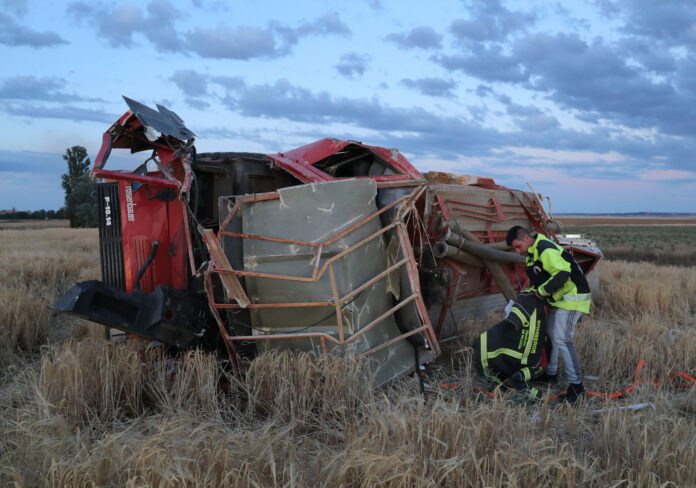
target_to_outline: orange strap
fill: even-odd
[[[640,360],[634,374],[633,382],[629,387],[622,391],[614,392],[609,394],[601,392],[587,392],[587,396],[592,396],[604,398],[607,400],[622,397],[629,393],[637,386],[647,380],[637,378],[640,371],[644,365],[644,360]],[[681,382],[678,386],[682,388],[692,388],[696,382],[696,378],[684,372],[673,372],[667,379],[668,382],[674,382],[675,379],[680,378],[687,381],[688,383]],[[648,380],[646,381],[656,386],[661,386],[661,382],[655,378],[653,381]]]
[[[645,381],[637,376],[645,364],[644,360],[640,360],[634,373],[633,382],[629,387],[621,391],[610,393],[587,391],[587,396],[604,398],[605,401],[622,397],[632,392],[634,388]],[[686,380],[676,386],[683,388],[692,388],[696,382],[696,378],[684,372],[673,372],[667,379],[668,382],[674,382],[675,379]],[[472,390],[477,393],[482,393],[491,398],[496,398],[501,396],[483,389],[473,387]],[[441,387],[459,390],[465,389],[455,384],[441,383]],[[554,401],[565,395],[568,392],[564,391],[556,395],[549,397],[547,401]],[[649,382],[659,387],[661,383],[656,379]]]

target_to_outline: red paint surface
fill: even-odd
[[[366,148],[390,164],[400,174],[374,177],[363,177],[373,179],[379,182],[417,180],[423,179],[423,175],[414,168],[402,154],[395,150],[374,146],[370,146],[357,142],[326,138],[286,152],[267,156],[277,166],[285,170],[305,183],[323,181],[333,181],[341,178],[334,178],[312,165],[342,150],[349,145],[354,145]]]
[[[167,187],[153,184],[142,185],[135,193],[131,191],[131,182],[126,179],[119,179],[119,190],[126,287],[127,292],[133,292],[138,270],[142,267],[150,252],[154,241],[159,241],[159,247],[153,260],[142,277],[140,284],[142,290],[148,293],[154,290],[157,286],[166,284],[179,289],[186,289],[188,284],[186,262],[187,256],[182,207],[177,199],[165,202],[150,197]],[[129,191],[132,197],[130,206],[127,195]]]

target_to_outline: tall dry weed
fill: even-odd
[[[9,364],[19,355],[35,352],[41,344],[46,344],[54,331],[51,327],[54,315],[50,310],[50,305],[76,281],[96,278],[99,274],[97,235],[96,229],[45,229],[41,230],[0,231],[0,275],[2,279],[0,290],[0,366]]]
[[[42,360],[39,383],[40,397],[71,423],[90,423],[110,421],[126,417],[134,417],[143,413],[143,393],[144,381],[142,371],[142,363],[138,351],[132,345],[124,346],[100,343],[92,340],[70,341],[46,353]]]
[[[17,413],[17,418],[6,427],[0,452],[0,480],[18,479],[24,485],[45,483],[49,486],[375,486],[601,486],[623,483],[640,486],[659,486],[670,480],[684,487],[696,482],[696,472],[684,467],[694,461],[694,418],[674,412],[674,395],[668,391],[656,394],[647,389],[636,392],[635,401],[651,398],[656,407],[634,412],[616,410],[596,414],[591,411],[605,405],[588,402],[573,408],[541,403],[527,408],[510,402],[508,398],[478,400],[465,392],[437,390],[425,402],[414,385],[400,381],[381,391],[357,389],[358,400],[338,391],[331,397],[317,393],[323,380],[344,372],[337,361],[327,363],[328,370],[301,373],[314,366],[301,354],[280,359],[269,355],[260,369],[251,369],[228,400],[237,404],[232,415],[224,404],[217,404],[219,415],[194,415],[199,408],[165,408],[166,398],[135,416],[102,423],[71,423],[68,409],[51,414],[40,398]],[[274,410],[258,410],[259,405],[273,406]],[[271,367],[277,367],[277,378],[270,375]],[[246,393],[261,398],[241,398]]]
[[[586,373],[608,379],[620,378],[623,383],[629,382],[639,362],[645,361],[642,377],[646,379],[663,378],[676,371],[695,372],[696,365],[696,277],[691,268],[668,266],[662,267],[647,263],[606,262],[602,262],[601,275],[602,296],[593,306],[594,310],[591,316],[582,320],[577,328],[575,341]]]
[[[609,402],[594,399],[573,408],[542,402],[527,407],[511,396],[491,400],[473,395],[468,347],[478,334],[500,318],[467,322],[465,339],[446,344],[441,375],[426,380],[432,387],[424,400],[413,381],[399,381],[377,391],[366,378],[362,363],[290,353],[261,355],[241,378],[226,378],[214,356],[197,351],[175,358],[137,344],[114,345],[89,336],[37,350],[55,337],[56,327],[75,333],[47,310],[49,302],[73,282],[99,276],[95,231],[56,230],[46,238],[45,232],[2,233],[0,240],[0,269],[8,277],[0,291],[0,335],[5,334],[0,352],[3,361],[13,355],[0,378],[0,486],[486,486],[696,486],[696,389],[682,389],[674,385],[655,386],[652,381],[679,369],[696,376],[696,328],[693,320],[696,285],[689,270],[630,263],[602,263],[603,298],[596,303],[592,314],[577,327],[576,340],[584,372],[600,379],[586,382],[588,390],[617,391],[631,384],[638,360],[645,360],[640,383],[627,399]],[[648,402],[653,405],[637,411],[616,409],[626,403]],[[436,385],[445,380],[461,385],[461,390],[441,389]],[[231,382],[228,393],[218,388],[220,380]]]
[[[607,261],[602,263],[600,279],[602,294],[599,304],[606,313],[621,318],[632,318],[647,314],[653,314],[661,318],[666,323],[676,323],[684,321],[693,323],[694,314],[696,310],[696,276],[692,268],[669,266],[659,266],[648,263],[632,263]]]
[[[198,350],[189,351],[173,359],[161,349],[151,349],[140,355],[141,369],[144,385],[145,402],[159,412],[184,413],[193,418],[204,416],[211,416],[221,419],[220,413],[225,410],[221,403],[220,383],[222,375],[216,355]]]
[[[215,415],[219,410],[219,394],[218,390],[219,374],[216,356],[199,351],[191,351],[175,359],[168,357],[160,348],[146,348],[144,343],[113,344],[88,338],[81,341],[69,341],[53,349],[45,354],[42,361],[38,388],[41,400],[72,424],[93,424],[134,418],[149,412],[183,412],[194,418],[200,415]]]
[[[362,406],[371,402],[375,394],[373,379],[369,373],[366,362],[334,357],[323,357],[316,359],[308,353],[284,352],[266,353],[254,360],[240,385],[245,394],[247,406],[246,411],[248,415],[263,418],[269,418],[292,423],[296,422],[306,428],[308,424],[321,425],[340,424],[355,416]]]
[[[541,429],[542,417],[519,408],[511,407],[506,401],[494,401],[462,407],[456,401],[441,399],[433,404],[423,404],[412,397],[409,401],[401,401],[367,419],[364,428],[358,436],[353,437],[340,454],[334,457],[324,468],[326,479],[351,485],[383,486],[573,486],[596,478],[590,463],[577,456],[577,451],[570,442],[556,442]]]
[[[321,451],[318,443],[310,438],[293,437],[285,426],[269,424],[261,428],[246,431],[229,429],[225,426],[205,422],[194,426],[186,417],[169,418],[151,417],[134,426],[127,426],[119,432],[107,434],[89,449],[82,449],[69,455],[52,458],[46,471],[46,486],[56,487],[69,486],[158,486],[235,487],[285,486],[315,486],[323,484],[313,474],[322,461],[318,455]]]

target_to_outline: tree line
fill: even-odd
[[[16,220],[25,219],[34,220],[57,219],[70,219],[70,227],[96,227],[98,223],[98,207],[96,185],[89,175],[91,163],[85,147],[76,145],[68,148],[62,157],[67,163],[68,171],[61,176],[61,185],[65,193],[65,202],[63,207],[58,210],[16,211],[0,214],[0,220]]]
[[[63,157],[68,166],[68,172],[62,175],[61,185],[65,192],[65,204],[64,208],[65,218],[70,219],[70,227],[96,227],[98,223],[98,214],[96,185],[89,175],[91,163],[84,146],[73,146],[67,149]]]
[[[5,220],[41,220],[66,219],[64,207],[58,210],[48,210],[42,209],[35,211],[17,211],[5,213],[0,215],[0,219]]]

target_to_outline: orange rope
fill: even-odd
[[[637,386],[645,381],[637,376],[645,364],[644,360],[640,360],[634,373],[632,384],[624,390],[611,393],[588,391],[586,393],[588,397],[596,397],[603,398],[607,401],[625,396],[633,391]],[[683,382],[677,386],[684,388],[692,388],[696,382],[696,378],[686,373],[680,371],[670,374],[666,381],[672,382],[676,379],[684,380],[689,383]],[[491,398],[497,398],[501,396],[480,388],[473,387],[472,390],[477,393],[482,393]],[[458,390],[462,390],[466,388],[453,384],[445,383],[441,383],[442,387]],[[555,401],[568,393],[564,391],[556,395],[549,397],[547,401]],[[656,379],[649,382],[659,387],[662,384]]]

